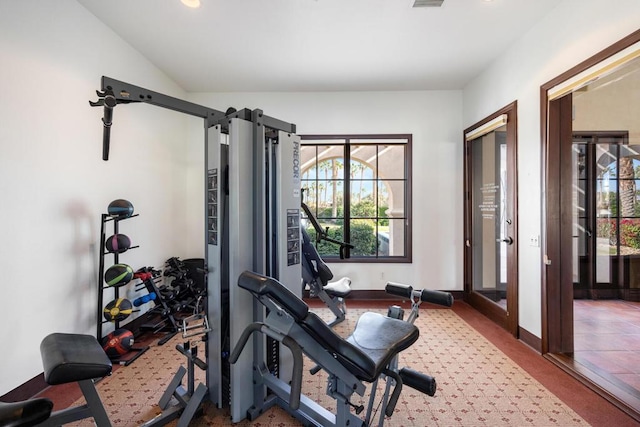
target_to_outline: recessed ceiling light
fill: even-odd
[[[200,7],[200,0],[181,0],[182,3],[188,7],[192,8],[196,8]]]

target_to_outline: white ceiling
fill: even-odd
[[[562,0],[445,0],[441,8],[411,8],[415,0],[201,0],[201,8],[189,9],[178,0],[77,0],[85,7],[188,92],[253,91],[324,91],[461,89],[513,43],[555,7]]]

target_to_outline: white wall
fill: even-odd
[[[169,256],[182,256],[186,249],[184,238],[186,173],[185,136],[190,121],[183,115],[145,105],[117,106],[114,113],[110,162],[101,161],[102,127],[102,108],[89,108],[88,100],[95,100],[101,76],[105,75],[175,96],[184,97],[184,93],[162,73],[75,1],[1,0],[0,5],[0,194],[2,201],[0,220],[4,244],[0,245],[1,282],[0,341],[4,344],[0,356],[0,396],[42,372],[39,345],[42,338],[52,332],[95,333],[98,253],[100,216],[114,198],[126,198],[132,202],[140,216],[122,223],[121,228],[140,248],[124,253],[121,258],[135,269],[148,265],[160,267]]]
[[[230,106],[237,108],[262,109],[265,114],[295,124],[299,134],[413,133],[413,264],[368,264],[334,263],[330,266],[336,276],[350,276],[353,289],[384,289],[387,280],[409,283],[420,288],[459,290],[463,288],[462,271],[462,175],[460,171],[462,159],[461,91],[426,91],[422,92],[347,92],[325,93],[223,93],[189,94],[190,101],[224,111]],[[190,177],[190,205],[201,203],[203,191],[203,167],[201,150],[197,149],[190,157],[193,167]],[[190,224],[203,224],[202,208],[190,220]],[[202,139],[201,127],[194,127],[190,130],[194,138]],[[202,231],[192,230],[190,241],[196,241],[196,235]]]
[[[541,235],[542,195],[541,191],[540,86],[639,28],[640,18],[640,3],[636,0],[616,0],[604,2],[599,0],[566,0],[543,19],[463,90],[463,126],[468,127],[513,101],[518,100],[519,265],[519,325],[537,336],[541,337],[541,248],[532,247],[528,244],[530,237]]]

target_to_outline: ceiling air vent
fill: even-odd
[[[444,0],[415,0],[413,7],[415,8],[420,7],[441,7]]]

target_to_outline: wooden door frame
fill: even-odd
[[[518,337],[518,229],[517,164],[517,100],[464,130],[463,136],[464,143],[464,232],[465,243],[464,248],[464,299],[472,306],[505,329],[515,337]],[[507,180],[509,184],[506,195],[507,205],[507,216],[513,221],[509,226],[509,234],[513,239],[513,244],[507,246],[507,306],[508,310],[504,310],[496,304],[472,291],[472,258],[470,252],[471,248],[466,245],[466,241],[470,241],[471,225],[471,172],[468,160],[469,144],[464,135],[504,114],[507,114]]]
[[[571,94],[550,102],[548,96],[549,90],[621,51],[626,48],[640,42],[640,29],[541,86],[540,95],[542,170],[542,237],[541,290],[542,297],[541,318],[541,349],[544,356],[601,396],[606,399],[637,420],[640,420],[640,412],[636,403],[630,404],[624,394],[616,395],[616,391],[607,389],[600,384],[601,378],[574,364],[570,354],[573,350],[573,290],[571,250],[561,250],[572,247],[570,227],[565,226],[563,231],[562,224],[571,221],[570,203],[561,204],[561,200],[570,200],[571,188],[561,188],[562,174],[570,173],[571,168],[564,166],[568,160],[561,157],[561,142],[565,137],[572,141],[571,126]]]
[[[571,169],[566,163],[570,160],[561,158],[560,141],[571,138],[571,114],[572,102],[570,94],[550,102],[548,95],[549,90],[610,57],[622,50],[640,41],[640,29],[542,85],[540,89],[540,108],[542,167],[542,187],[544,196],[542,200],[542,231],[541,236],[543,252],[541,279],[542,303],[541,348],[543,354],[552,353],[571,353],[573,349],[573,286],[571,266],[572,264],[571,251],[562,251],[562,247],[571,247],[571,230],[562,230],[561,224],[571,220],[571,208],[563,207],[561,200],[570,200],[570,189],[561,189],[562,174],[570,173]]]

